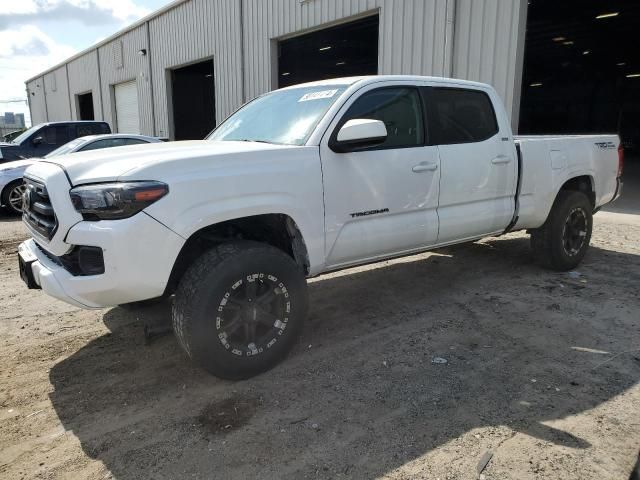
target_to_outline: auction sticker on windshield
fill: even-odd
[[[333,97],[337,92],[337,88],[332,90],[328,90],[316,92],[308,93],[302,96],[298,101],[299,102],[309,101],[314,100],[329,98]]]

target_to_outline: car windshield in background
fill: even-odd
[[[304,87],[276,91],[253,100],[230,117],[207,138],[213,141],[251,141],[290,145],[303,145],[311,134],[316,125],[334,102],[346,89],[345,85],[332,86],[328,85]]]
[[[32,126],[32,127],[28,129],[18,136],[12,140],[12,143],[20,144],[20,143],[31,135],[41,127],[38,126]]]
[[[78,146],[84,142],[83,138],[78,138],[67,143],[49,153],[43,158],[50,158],[55,157],[69,153],[71,153]]]

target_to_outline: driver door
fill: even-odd
[[[343,107],[327,131],[320,147],[324,187],[326,247],[327,267],[340,267],[421,249],[436,242],[438,231],[439,160],[437,147],[427,145],[422,96],[419,88],[411,84],[385,82],[367,86],[355,94]],[[335,152],[330,146],[341,126],[351,119],[373,119],[383,121],[387,130],[387,137],[384,143],[344,153]]]

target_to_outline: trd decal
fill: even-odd
[[[614,149],[616,148],[614,143],[612,142],[596,142],[595,145],[602,149]]]
[[[379,209],[366,211],[351,213],[349,214],[352,218],[366,216],[384,213],[390,212],[388,208],[382,208],[384,209]]]

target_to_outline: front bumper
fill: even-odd
[[[104,274],[85,276],[75,276],[50,258],[53,253],[36,243],[34,239],[27,240],[19,246],[19,254],[30,273],[36,288],[40,287],[48,295],[82,308],[101,308],[154,298],[164,293],[175,260],[185,240],[142,211],[129,219],[93,222],[82,221],[74,225],[68,232],[64,242],[70,249],[75,245],[100,247],[103,251],[105,270]]]

